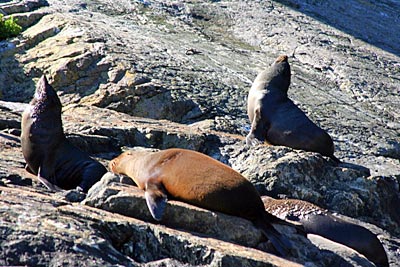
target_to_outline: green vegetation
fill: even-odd
[[[3,40],[7,39],[7,38],[16,36],[21,32],[22,28],[22,27],[18,25],[16,20],[15,20],[11,17],[5,20],[3,20],[3,16],[4,15],[0,14],[0,41]]]

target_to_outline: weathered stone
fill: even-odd
[[[119,89],[115,90],[115,86],[105,91],[101,91],[97,94],[95,94],[81,100],[80,103],[93,105],[114,110],[141,117],[145,117],[155,119],[166,119],[174,121],[185,121],[189,113],[193,116],[197,116],[202,114],[196,114],[197,106],[193,101],[186,97],[183,97],[158,85],[152,83],[136,84],[142,80],[132,82],[131,84],[125,77],[119,82],[125,85],[119,85]],[[127,81],[131,85],[126,86]]]
[[[6,105],[7,102],[1,101],[0,99],[0,130],[7,129],[19,129],[20,127],[20,123],[21,111],[16,112]]]
[[[51,0],[46,8],[44,1],[18,1],[0,1],[0,12],[20,18],[26,28],[20,36],[0,42],[0,99],[0,130],[0,185],[12,191],[2,194],[0,209],[7,209],[11,216],[1,216],[1,235],[0,264],[55,265],[72,265],[82,261],[82,266],[105,265],[156,265],[258,266],[286,264],[259,251],[234,245],[226,254],[224,241],[200,238],[187,240],[184,232],[174,230],[167,233],[155,226],[121,216],[121,222],[112,221],[110,213],[79,205],[71,206],[67,199],[76,201],[80,196],[74,192],[53,196],[31,175],[26,173],[19,143],[19,115],[25,106],[15,101],[27,102],[32,98],[37,78],[45,73],[60,96],[64,107],[63,118],[64,128],[72,143],[91,153],[105,165],[125,147],[140,146],[159,148],[180,147],[201,151],[237,169],[253,181],[261,193],[301,198],[355,218],[355,223],[371,222],[392,235],[399,235],[400,127],[398,110],[400,73],[399,45],[397,41],[399,5],[393,1],[312,1],[306,0],[260,1],[235,0],[227,2],[215,1],[109,1]],[[292,69],[292,83],[288,94],[312,120],[328,131],[334,139],[337,156],[344,162],[337,167],[319,155],[278,147],[245,148],[243,138],[250,128],[246,113],[247,92],[258,71],[266,67],[281,53],[288,54]],[[70,222],[73,227],[100,225],[95,231],[91,228],[84,233],[70,232],[70,228],[51,228],[42,236],[43,228],[36,217],[29,221],[18,215],[21,209],[27,209],[17,198],[31,193],[23,199],[30,211],[44,222]],[[303,258],[292,259],[310,266],[334,266],[343,264],[316,247],[301,245]],[[382,235],[391,265],[396,265],[400,258],[399,243],[395,237]],[[50,197],[52,203],[69,210],[59,214],[48,208],[45,195]],[[346,252],[345,261],[355,265],[365,263],[351,258],[352,252]],[[14,222],[23,221],[29,232],[19,229]],[[108,185],[109,199],[119,194]],[[295,244],[303,244],[293,235],[289,235]],[[94,258],[99,248],[106,254]],[[147,240],[154,241],[152,248],[145,245]],[[185,206],[170,206],[189,211]],[[44,249],[43,244],[53,245]]]
[[[167,121],[160,121],[135,117],[115,112],[115,111],[88,106],[77,105],[70,108],[66,108],[63,114],[64,126],[67,132],[83,132],[90,135],[106,136],[118,141],[118,146],[131,146],[138,145],[148,147],[166,148],[175,147],[180,147],[195,150],[200,150],[205,141],[205,137],[203,133],[194,128],[188,126]],[[88,118],[84,120],[80,119],[83,117]],[[86,117],[90,114],[90,118]]]
[[[201,265],[220,266],[221,260],[227,257],[229,261],[244,266],[249,264],[253,266],[300,266],[272,255],[258,252],[255,250],[224,242],[205,238],[155,225],[144,223],[140,221],[99,210],[94,210],[81,205],[73,205],[67,202],[56,200],[50,196],[33,190],[25,190],[0,186],[1,201],[0,210],[3,215],[1,220],[0,229],[2,235],[1,248],[2,255],[0,265],[18,265],[25,264],[37,266],[52,266],[69,265],[92,266],[100,265],[115,266],[138,266],[140,265],[117,250],[123,251],[127,254],[131,251],[131,257],[139,262],[148,262],[161,259],[168,255],[192,265]]]
[[[337,166],[334,162],[325,160],[322,156],[316,153],[308,152],[277,146],[268,146],[248,147],[241,145],[226,146],[224,153],[232,167],[251,180],[261,194],[269,195],[277,197],[286,197],[306,200],[331,210],[336,211],[351,217],[361,217],[370,222],[375,223],[398,234],[400,221],[393,205],[399,205],[399,191],[394,181],[385,188],[378,183],[378,178],[369,176],[368,169],[355,165],[342,163]]]
[[[5,19],[9,18],[7,17],[12,17],[17,23],[20,26],[24,29],[25,29],[35,24],[44,16],[48,14],[46,11],[32,11],[34,12],[20,13],[15,13],[9,16],[6,16]]]
[[[0,262],[1,265],[10,265],[51,266],[59,266],[65,264],[74,265],[78,262],[84,266],[92,266],[95,264],[126,264],[129,266],[136,266],[132,260],[116,251],[109,242],[96,233],[94,229],[90,227],[90,221],[83,221],[78,218],[74,219],[70,219],[58,211],[58,207],[69,204],[66,202],[58,201],[42,193],[36,192],[32,190],[21,190],[16,188],[0,187],[1,201],[0,209],[3,215],[0,226],[2,239],[1,240],[1,250],[2,256]]]
[[[179,202],[169,201],[166,208],[162,223],[173,228],[184,229],[216,237],[216,238],[252,247],[256,247],[257,244],[261,242],[262,238],[261,232],[256,230],[249,221],[238,218],[232,219],[231,216],[210,212],[196,207]],[[148,209],[144,197],[144,192],[138,188],[130,186],[114,185],[107,187],[104,181],[97,185],[93,186],[83,203],[98,208],[118,213],[127,216],[136,218],[147,221],[154,222]],[[100,186],[102,190],[97,189]],[[200,220],[203,223],[199,224]],[[106,177],[107,180],[111,178]]]
[[[1,4],[0,8],[5,14],[24,13],[30,12],[41,7],[47,6],[48,2],[45,0],[26,0],[24,1],[6,1],[5,0],[6,4]],[[12,2],[11,3],[7,3],[8,2]]]
[[[169,200],[164,215],[160,223],[174,229],[180,229],[204,236],[211,236],[218,239],[239,244],[248,247],[256,247],[267,252],[271,249],[263,243],[264,239],[261,233],[251,222],[244,219],[226,215],[216,212],[212,212],[177,201]],[[144,192],[136,187],[117,184],[118,177],[108,172],[103,178],[89,190],[87,198],[82,203],[94,207],[151,222],[154,222],[151,216],[144,198]],[[313,246],[301,236],[297,234],[294,228],[290,228],[286,226],[276,226],[278,230],[288,236],[294,244],[295,256],[290,257],[292,260],[303,263],[309,261],[315,263],[317,267],[323,265],[329,266],[341,263],[342,265],[346,261],[358,261],[362,262],[366,261],[364,257],[353,251],[345,248],[341,248],[342,256],[345,260],[339,258],[327,251],[336,251],[328,248],[324,255],[319,255]],[[353,260],[346,258],[350,255]]]

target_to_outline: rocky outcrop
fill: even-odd
[[[93,1],[29,0],[0,3],[0,13],[18,18],[24,29],[20,36],[0,42],[0,208],[0,265],[72,265],[179,266],[289,266],[298,263],[310,266],[330,266],[342,264],[357,266],[371,266],[367,260],[352,250],[315,238],[306,239],[289,227],[278,230],[285,232],[298,249],[297,253],[285,259],[272,255],[269,245],[250,222],[222,214],[218,214],[173,201],[169,202],[166,222],[158,224],[151,220],[140,192],[107,176],[86,196],[73,191],[60,194],[51,194],[25,171],[19,141],[21,112],[33,94],[36,80],[45,73],[62,100],[64,129],[70,141],[96,158],[105,165],[126,147],[140,146],[158,149],[178,147],[201,151],[229,165],[251,180],[262,195],[303,199],[349,217],[378,235],[388,253],[390,263],[394,266],[400,261],[400,219],[398,209],[400,202],[400,128],[398,111],[400,75],[399,47],[397,41],[399,5],[392,1],[288,1],[143,1]],[[292,70],[292,83],[288,93],[313,121],[330,133],[334,140],[337,155],[343,163],[337,165],[318,154],[271,146],[246,147],[243,140],[250,126],[246,114],[247,92],[258,71],[269,66],[280,53],[288,54]]]

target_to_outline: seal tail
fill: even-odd
[[[283,235],[276,230],[271,223],[275,221],[269,217],[273,217],[278,220],[275,222],[279,223],[279,219],[269,214],[265,213],[264,214],[264,215],[259,219],[254,222],[254,223],[262,232],[268,239],[272,244],[276,250],[280,255],[285,257],[286,256],[290,254],[293,250],[293,246],[289,239],[288,239]]]

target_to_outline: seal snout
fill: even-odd
[[[42,75],[37,84],[35,94],[35,98],[43,98],[47,96],[48,95],[56,95],[55,91],[49,83],[45,75]]]
[[[286,55],[281,55],[276,59],[275,63],[286,62],[288,61],[288,56]]]
[[[45,90],[49,85],[48,81],[45,75],[42,75],[37,84],[36,91],[36,93],[41,95],[42,94],[47,90]]]

